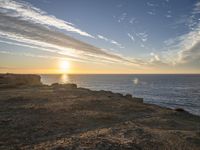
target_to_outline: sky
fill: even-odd
[[[0,0],[0,73],[62,73],[63,71],[60,66],[67,63],[67,67],[64,67],[68,73],[82,73],[123,74],[130,73],[134,74],[163,73],[200,73],[200,0],[100,0],[4,0]]]

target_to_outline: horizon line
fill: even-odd
[[[27,74],[36,75],[200,75],[200,73],[0,73],[1,74],[22,74],[29,75]]]

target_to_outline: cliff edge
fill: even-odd
[[[5,150],[17,149],[28,150],[32,149],[39,150],[108,150],[199,150],[200,144],[200,117],[191,114],[180,109],[174,110],[154,105],[143,103],[142,98],[135,98],[130,95],[123,95],[119,93],[115,93],[108,91],[94,91],[87,89],[78,87],[74,84],[54,84],[50,86],[45,85],[34,87],[31,85],[40,85],[39,76],[29,75],[7,75],[1,77],[1,83],[11,85],[27,85],[14,88],[0,88],[0,149]]]
[[[0,74],[0,88],[10,88],[22,86],[35,86],[42,85],[41,80],[40,82],[41,78],[39,75],[38,75],[20,74]]]

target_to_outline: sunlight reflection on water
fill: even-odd
[[[60,78],[60,83],[64,84],[69,82],[69,78],[67,74],[62,74]]]
[[[135,85],[137,85],[139,83],[139,79],[137,78],[135,78],[132,80]]]

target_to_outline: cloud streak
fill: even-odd
[[[129,33],[127,34],[130,39],[134,42],[135,40],[136,39],[132,36],[134,35],[132,35]]]
[[[188,27],[190,30],[188,33],[184,34],[173,39],[168,39],[170,40],[165,41],[165,43],[168,47],[169,50],[170,48],[172,52],[171,54],[173,59],[173,63],[176,65],[183,64],[195,63],[200,65],[200,22],[196,20],[198,19],[196,18],[200,13],[200,2],[197,2],[195,5],[190,17],[186,20],[187,22]]]
[[[17,2],[10,0],[1,0],[0,4],[0,8],[2,8],[4,12],[5,13],[10,16],[14,16],[19,18],[19,19],[31,21],[31,22],[40,24],[57,28],[58,29],[62,29],[68,31],[77,33],[83,36],[94,37],[88,33],[77,28],[71,23],[65,21],[57,18],[54,16],[49,15],[45,12],[35,7],[34,7],[28,3]]]
[[[119,62],[127,64],[139,65],[141,62],[138,60],[130,60],[120,55],[117,55],[108,51],[94,46],[78,40],[71,37],[58,31],[51,29],[50,26],[53,26],[60,29],[65,29],[69,31],[75,32],[85,36],[90,36],[78,29],[73,28],[73,24],[60,20],[59,20],[54,17],[46,15],[46,13],[34,7],[27,3],[18,3],[10,0],[6,1],[0,1],[0,37],[8,40],[12,40],[17,42],[21,44],[21,46],[27,46],[41,50],[54,53],[61,54],[65,57],[70,57],[74,59],[78,59],[88,61],[102,61],[114,63]],[[113,40],[108,40],[114,44],[120,46],[120,44]],[[17,44],[16,42],[11,44]]]
[[[142,67],[151,67],[151,65],[159,66],[176,65],[194,62],[197,62],[200,66],[200,24],[197,17],[200,13],[200,2],[196,3],[195,7],[191,15],[187,20],[189,32],[174,39],[166,40],[165,43],[171,54],[154,52],[147,55],[141,59],[129,58],[95,46],[79,40],[65,34],[65,31],[75,33],[87,38],[95,38],[95,40],[102,40],[121,48],[123,45],[116,41],[106,37],[100,33],[99,35],[93,35],[79,28],[72,23],[59,19],[54,16],[52,16],[28,3],[22,1],[4,0],[0,0],[0,42],[12,45],[16,45],[21,47],[25,47],[40,51],[41,55],[36,55],[33,53],[21,53],[13,51],[6,53],[14,55],[14,54],[26,56],[57,59],[61,59],[66,58],[74,61],[98,63],[108,63],[123,64]],[[124,35],[136,44],[140,44],[143,49],[149,50],[148,43],[151,42],[150,35],[148,30],[142,31],[135,33],[132,31],[126,31]],[[132,24],[139,23],[138,19],[128,17],[127,13],[122,13],[117,22],[123,23],[127,22],[132,28]],[[162,16],[168,18],[172,17],[170,9],[168,10],[166,15]],[[149,8],[157,6],[152,3],[148,3]],[[155,15],[155,9],[149,11],[149,14]],[[4,53],[6,51],[0,51],[0,53]]]
[[[104,36],[100,35],[97,35],[98,38],[110,43],[115,45],[121,48],[122,48],[122,45],[114,40],[109,39]]]

